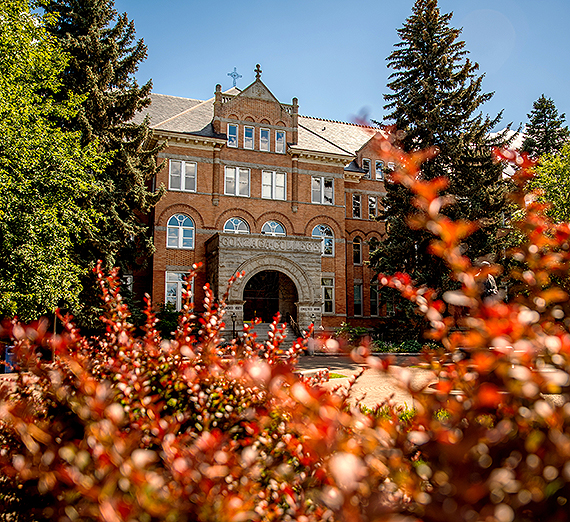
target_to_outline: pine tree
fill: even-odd
[[[473,259],[496,251],[496,230],[500,224],[505,202],[506,187],[502,177],[502,166],[492,160],[492,146],[504,144],[504,134],[493,137],[489,134],[502,115],[492,119],[477,112],[478,108],[493,95],[480,92],[483,76],[477,76],[478,65],[467,58],[464,41],[459,40],[461,30],[452,28],[449,24],[453,14],[440,14],[437,0],[417,0],[410,16],[398,33],[401,40],[388,58],[389,67],[393,69],[388,86],[392,93],[386,94],[387,123],[391,123],[397,130],[398,145],[406,152],[435,147],[440,151],[436,157],[422,166],[421,175],[426,180],[445,175],[451,181],[446,193],[452,196],[454,203],[445,211],[454,219],[463,218],[479,222],[480,230],[465,242],[465,252]],[[431,237],[427,232],[412,230],[408,224],[408,216],[414,212],[408,189],[387,180],[384,205],[388,234],[387,238],[371,256],[372,265],[380,272],[389,274],[399,271],[406,271],[420,284],[426,283],[442,291],[454,284],[449,280],[448,271],[437,259],[429,254],[428,247]]]
[[[62,126],[81,132],[83,145],[95,142],[102,153],[108,153],[111,159],[107,168],[97,178],[100,190],[84,203],[100,212],[99,233],[84,238],[78,254],[85,265],[92,267],[97,259],[102,259],[107,267],[119,266],[126,271],[131,271],[144,264],[154,249],[147,217],[162,194],[162,190],[150,191],[150,183],[157,170],[156,159],[157,149],[148,149],[147,142],[151,132],[148,121],[138,124],[132,122],[133,117],[150,102],[151,80],[140,87],[134,77],[139,64],[146,56],[146,47],[142,40],[135,41],[134,23],[128,20],[126,13],[117,16],[113,0],[39,0],[46,14],[56,14],[55,21],[47,28],[59,41],[70,59],[62,77],[63,88],[52,96],[59,98],[78,96],[83,98],[79,112],[73,120],[59,122]],[[98,302],[97,289],[86,279],[84,283],[86,307]]]
[[[527,115],[529,122],[525,129],[526,137],[521,148],[523,152],[528,152],[530,156],[538,157],[544,154],[552,154],[561,150],[565,142],[567,142],[570,134],[567,126],[564,126],[565,118],[565,114],[558,115],[558,112],[552,99],[545,97],[543,93],[540,98],[533,103],[533,110]]]

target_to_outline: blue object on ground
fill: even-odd
[[[14,347],[12,346],[7,346],[5,352],[5,360],[7,364],[8,362],[8,366],[4,366],[4,373],[11,373],[15,372],[14,366],[15,362],[15,358]]]

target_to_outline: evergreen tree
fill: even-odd
[[[467,58],[464,41],[459,40],[461,30],[452,28],[449,23],[453,14],[441,14],[436,0],[417,0],[410,16],[398,33],[401,40],[388,58],[389,66],[393,69],[388,86],[393,93],[385,95],[388,122],[397,129],[398,144],[406,153],[437,146],[439,152],[436,157],[422,166],[421,175],[425,180],[445,176],[451,181],[446,193],[452,196],[454,203],[445,210],[454,219],[463,218],[478,222],[481,229],[465,242],[465,251],[473,259],[496,251],[496,230],[500,225],[505,202],[506,185],[502,178],[502,166],[493,162],[492,147],[504,144],[504,133],[493,136],[489,133],[501,118],[500,113],[494,120],[475,111],[493,95],[481,93],[482,76],[477,76],[478,65]],[[398,271],[408,272],[419,284],[427,283],[433,288],[444,290],[454,284],[449,281],[448,271],[436,257],[429,255],[428,246],[431,238],[428,232],[410,229],[407,218],[414,213],[410,193],[405,187],[392,183],[387,179],[386,184],[387,195],[384,199],[384,217],[387,222],[388,237],[371,256],[372,265],[380,272],[391,274]]]
[[[31,10],[28,0],[4,0],[0,6],[0,158],[0,318],[17,316],[26,322],[53,312],[61,300],[74,308],[78,305],[82,277],[87,271],[77,259],[75,248],[85,235],[97,233],[98,212],[84,205],[85,200],[98,191],[94,177],[105,167],[105,159],[91,146],[82,148],[79,133],[68,131],[52,123],[56,114],[63,122],[75,115],[76,101],[63,97],[57,102],[42,93],[58,91],[67,57],[63,54],[57,40],[47,34],[42,19]]]
[[[567,126],[564,126],[565,114],[558,115],[558,112],[552,99],[545,97],[543,93],[540,98],[533,103],[533,110],[527,115],[529,122],[525,129],[526,136],[521,149],[524,152],[528,152],[530,156],[538,157],[544,154],[552,154],[559,151],[570,136]]]
[[[100,211],[102,218],[98,234],[87,237],[78,254],[87,267],[92,267],[98,259],[102,259],[107,267],[119,266],[126,271],[131,271],[143,265],[154,250],[147,217],[162,194],[162,190],[150,191],[150,183],[157,170],[156,151],[147,147],[150,130],[148,120],[138,125],[132,122],[133,117],[150,102],[151,81],[140,87],[134,77],[139,63],[146,58],[146,47],[142,40],[135,41],[134,23],[128,20],[126,13],[117,16],[113,0],[39,0],[46,13],[56,15],[54,23],[48,28],[71,57],[62,77],[63,88],[55,97],[78,96],[83,98],[78,115],[70,122],[60,122],[64,126],[81,132],[84,145],[95,142],[101,151],[110,154],[112,159],[108,166],[98,177],[99,190],[85,204]],[[84,280],[84,301],[86,305],[82,322],[86,323],[91,308],[93,318],[100,315],[95,308],[99,303],[98,292],[91,277]]]
[[[545,212],[556,222],[570,222],[570,142],[566,142],[563,146],[560,151],[542,155],[539,163],[534,169],[535,176],[531,180],[528,186],[529,189],[540,189],[538,200],[549,204],[550,208]]]

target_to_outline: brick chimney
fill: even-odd
[[[219,134],[221,131],[222,94],[222,88],[220,84],[216,85],[214,106],[213,127],[215,132]]]

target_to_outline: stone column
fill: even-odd
[[[226,307],[224,318],[225,328],[225,333],[224,337],[230,338],[232,334],[233,326],[232,314],[235,314],[235,320],[236,338],[243,331],[244,319],[243,313],[243,309],[244,301],[228,301]]]
[[[299,327],[303,330],[307,330],[310,324],[314,321],[316,331],[322,323],[322,308],[319,306],[315,306],[315,303],[309,302],[297,302],[297,320]]]

